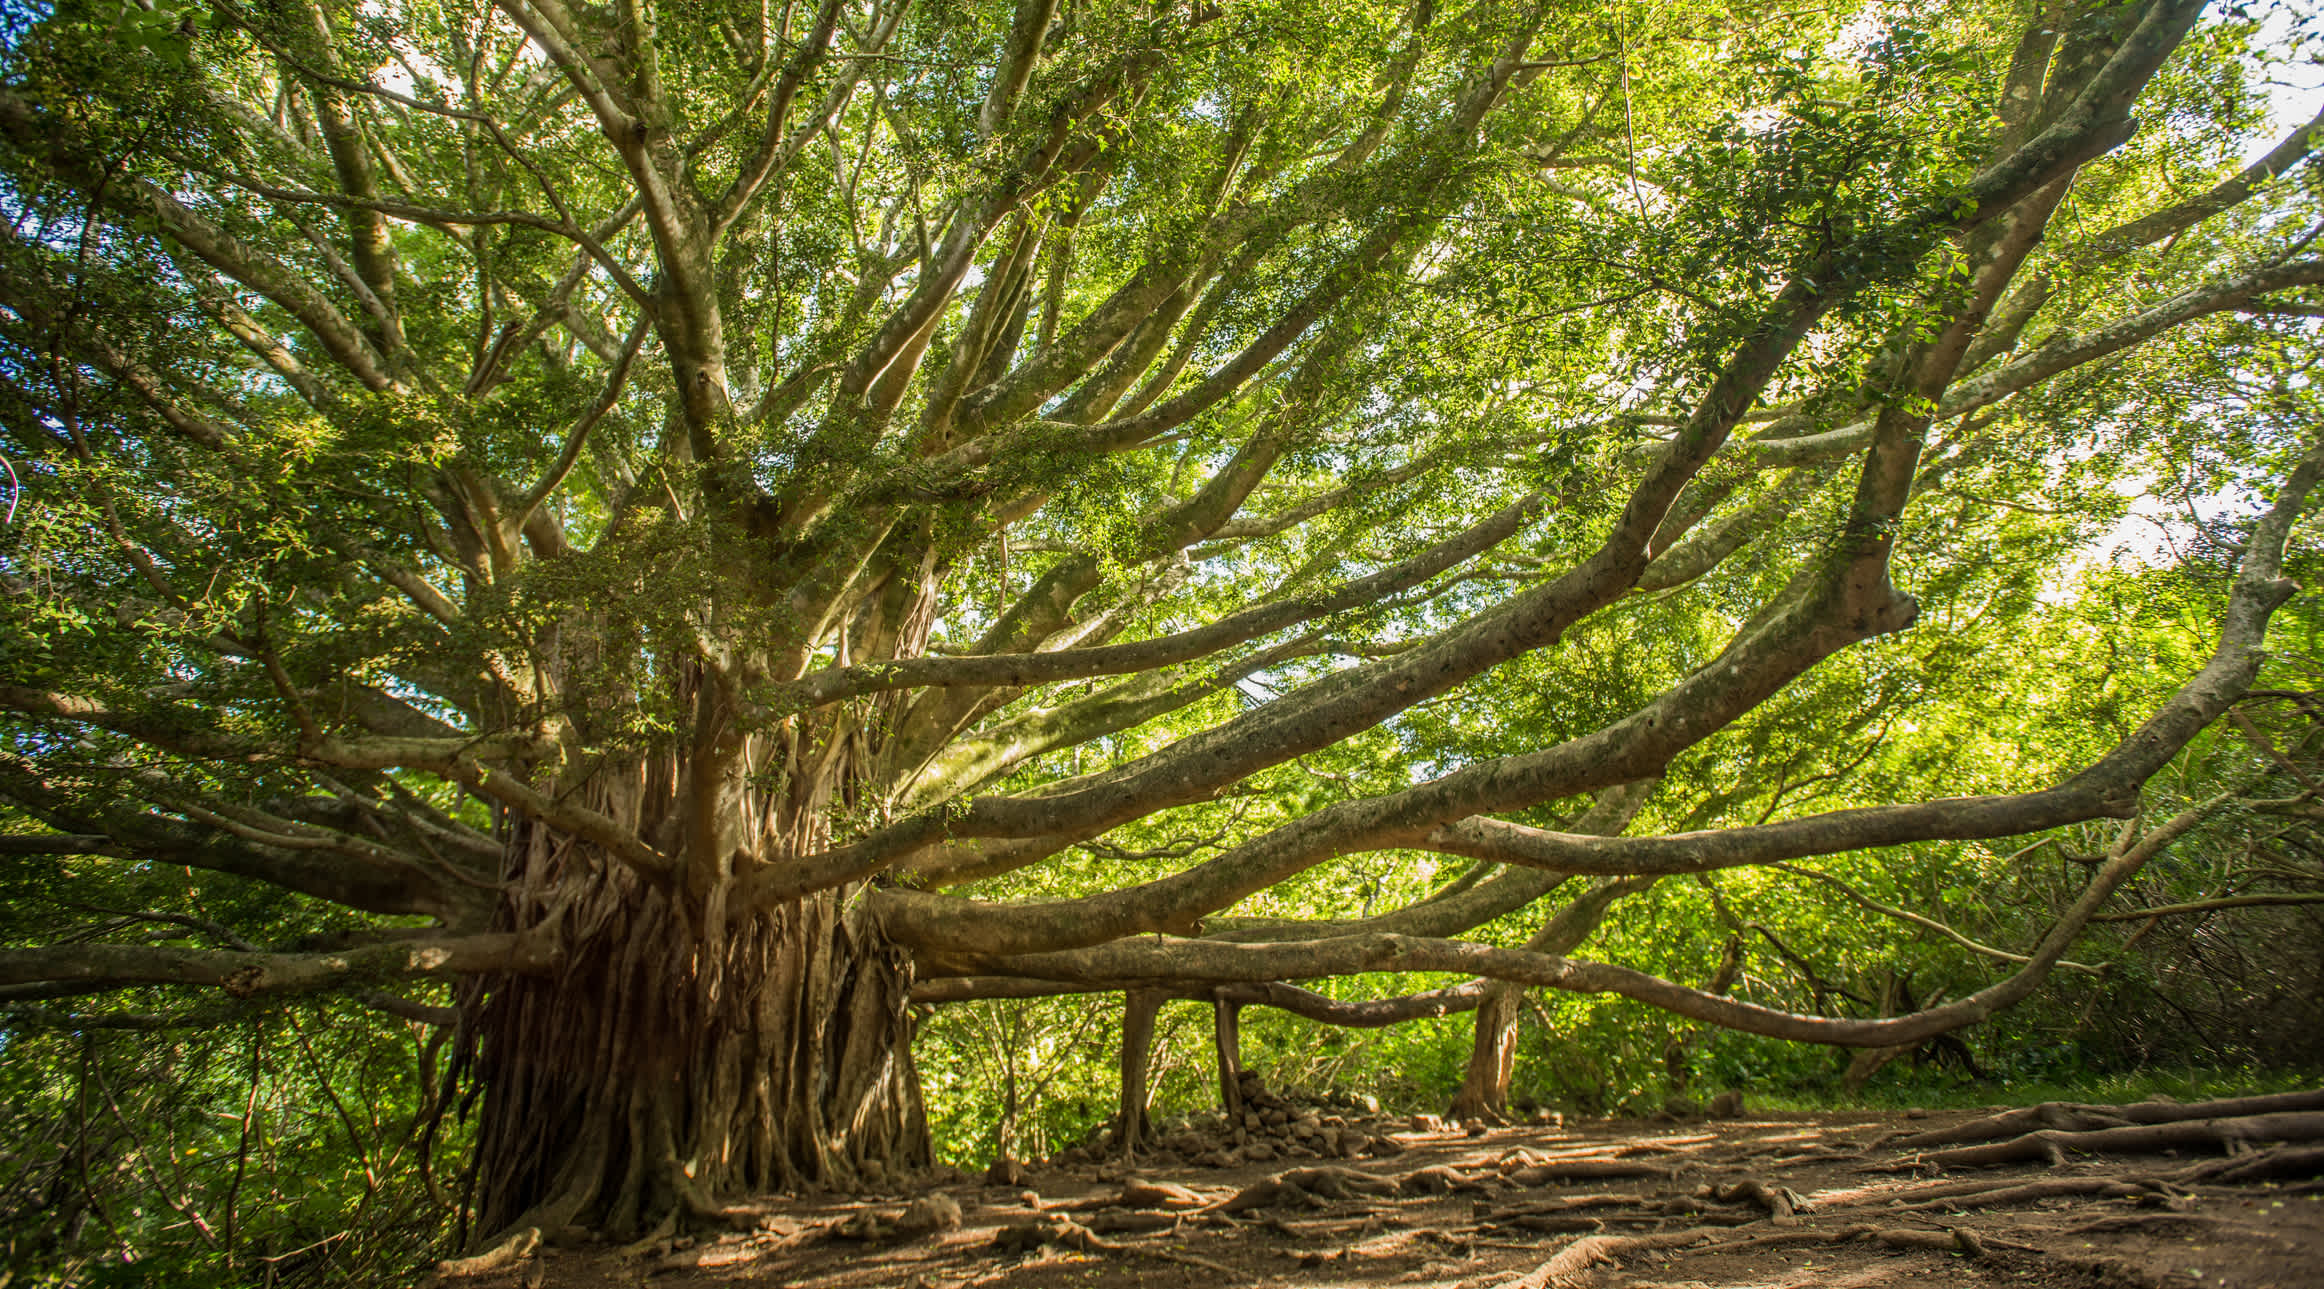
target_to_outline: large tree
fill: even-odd
[[[736,1191],[879,1180],[926,1158],[908,1005],[914,989],[1193,988],[1384,971],[1440,971],[1637,998],[1715,1024],[1793,1039],[1886,1047],[1977,1020],[2032,990],[2091,911],[2172,833],[2124,841],[2062,923],[1993,986],[1941,1007],[1877,1021],[1793,1014],[1561,953],[1615,883],[1935,838],[1993,838],[2136,812],[2142,783],[2252,685],[2289,537],[2320,469],[2297,342],[2317,306],[2311,127],[2242,162],[2259,127],[2251,23],[2179,0],[1771,13],[1761,4],[1300,3],[437,0],[67,0],[10,34],[0,92],[0,411],[22,493],[7,530],[2,843],[44,898],[141,898],[105,940],[14,922],[0,992],[16,1004],[156,986],[254,996],[335,988],[417,1015],[413,978],[456,978],[458,1075],[479,1089],[477,1223],[641,1229]],[[1962,598],[2013,514],[2090,484],[2125,427],[2199,427],[2233,407],[2237,497],[2258,496],[2210,661],[2079,773],[1997,795],[1806,813],[1735,733],[1770,712],[1846,743],[1911,687],[1815,685],[1884,636],[1916,632],[1917,595]],[[1298,917],[1297,882],[1380,852],[1459,871],[1427,897],[1351,921]],[[1425,733],[1463,700],[1538,704],[1531,745],[1457,754]],[[1463,941],[1464,931],[1563,894],[1583,905],[1523,950]],[[2071,557],[2057,533],[2005,547],[2020,573]],[[2282,370],[2270,396],[2235,404],[2233,382]],[[1969,495],[1976,521],[1918,503]]]

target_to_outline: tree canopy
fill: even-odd
[[[2033,992],[2115,891],[2235,799],[2313,810],[2295,752],[2310,699],[2257,684],[2317,476],[2318,131],[2271,117],[2269,17],[2182,1],[1842,6],[869,0],[754,6],[708,1],[62,0],[8,32],[0,71],[0,417],[18,490],[1,538],[0,825],[12,898],[0,993],[17,1028],[196,1018],[268,997],[335,992],[452,1035],[422,1057],[478,1096],[474,1225],[647,1229],[741,1188],[873,1182],[926,1160],[912,1002],[1092,989],[1199,994],[1388,971],[1624,997],[1737,1032],[1885,1050],[1975,1023]],[[1820,1013],[1573,954],[1618,899],[1665,877],[1718,873],[1915,843],[1992,841],[2123,819],[2049,922],[1958,998],[1878,1016]],[[2044,687],[2081,649],[2053,607],[2105,594],[2097,564],[2141,498],[2199,511],[2174,653],[2112,668],[2100,694]],[[2149,782],[2230,719],[2250,731],[2216,791],[2141,813]],[[1995,694],[2054,713],[2005,747],[1976,723]]]

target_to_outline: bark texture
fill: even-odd
[[[910,959],[846,907],[846,891],[825,892],[767,910],[736,913],[648,884],[590,847],[528,828],[522,834],[524,880],[509,917],[561,926],[567,953],[552,975],[502,977],[489,983],[477,1016],[472,1070],[484,1089],[475,1168],[477,1230],[488,1233],[529,1225],[552,1231],[572,1224],[631,1236],[677,1218],[716,1216],[718,1197],[814,1187],[845,1189],[884,1184],[928,1163],[928,1140],[911,1050]]]

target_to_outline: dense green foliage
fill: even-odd
[[[2282,118],[2270,81],[2315,57],[2308,11],[2167,1],[1832,6],[1043,0],[624,1],[65,0],[0,24],[0,596],[0,1284],[385,1282],[497,1225],[668,1230],[729,1188],[890,1185],[920,1162],[1048,1153],[1123,1124],[1113,1061],[1125,988],[1299,980],[1337,999],[1377,999],[1494,972],[1524,982],[1516,1103],[1637,1114],[1709,1089],[1825,1098],[1887,1021],[1955,1027],[1981,1067],[1891,1065],[1871,1095],[1975,1078],[2042,1082],[2324,1061],[2321,602],[2277,582],[2324,577],[2307,495],[2322,471],[2318,132]],[[1468,1017],[1343,1030],[1253,1009],[1243,1057],[1275,1084],[1436,1110],[1471,1068]],[[1612,854],[1605,878],[1645,875],[1571,956],[1523,949],[1586,877],[1444,924],[1426,919],[1469,892]],[[1214,1105],[1208,1009],[1169,1003],[1156,1042],[1157,1113]],[[1942,1012],[2041,971],[2118,877],[2041,995],[1995,1015]],[[1832,831],[1777,862],[1749,849],[1800,820]],[[925,1001],[963,980],[1059,997]],[[1971,796],[1892,832],[1880,808]],[[1639,852],[1583,828],[1612,801]]]

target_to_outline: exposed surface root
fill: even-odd
[[[1884,1143],[1896,1150],[1925,1150],[1932,1147],[2016,1137],[2040,1130],[2082,1132],[2117,1127],[2324,1110],[2324,1090],[2318,1090],[2190,1103],[2158,1100],[2118,1106],[2053,1101],[2003,1112],[1947,1128],[1910,1134]]]
[[[1247,1289],[1260,1285],[1328,1285],[1335,1289],[1883,1289],[1923,1286],[2050,1289],[2197,1289],[2206,1284],[2302,1289],[2324,1263],[2324,1203],[2308,1198],[2304,1178],[2324,1174],[2324,1141],[2126,1169],[2090,1156],[2052,1173],[2045,1158],[1932,1181],[1860,1173],[1859,1143],[1878,1130],[1861,1115],[1780,1118],[1678,1132],[1635,1121],[1493,1131],[1480,1138],[1421,1127],[1395,1129],[1410,1155],[1395,1172],[1381,1165],[1243,1166],[1222,1176],[1182,1159],[1183,1172],[1147,1160],[1134,1175],[1114,1161],[1034,1165],[1002,1187],[954,1175],[941,1190],[959,1202],[962,1221],[904,1240],[905,1194],[865,1202],[828,1194],[757,1203],[759,1230],[698,1239],[680,1231],[626,1263],[568,1250],[553,1237],[534,1257],[461,1282],[462,1289],[526,1289],[532,1276],[566,1289],[691,1289],[726,1289],[745,1280],[797,1289]],[[2079,1130],[2094,1135],[2207,1124],[2194,1119]],[[1349,1116],[1348,1129],[1372,1134],[1376,1122]],[[1940,1112],[1931,1128],[1971,1117]]]
[[[541,1244],[542,1234],[538,1227],[526,1227],[512,1233],[491,1247],[471,1256],[444,1260],[437,1264],[437,1275],[446,1278],[459,1278],[481,1275],[510,1266],[534,1253]]]
[[[1619,1264],[1623,1258],[1650,1251],[1683,1247],[1706,1239],[1711,1232],[1698,1229],[1636,1236],[1588,1236],[1574,1241],[1528,1274],[1503,1283],[1498,1289],[1572,1289],[1580,1284],[1591,1269],[1602,1264]]]
[[[1106,1254],[1148,1257],[1203,1269],[1231,1277],[1235,1274],[1232,1269],[1212,1260],[1168,1250],[1116,1243],[1106,1240],[1087,1227],[1061,1215],[1050,1213],[1021,1225],[1005,1228],[994,1237],[993,1247],[1009,1253],[1031,1253],[1052,1246],[1090,1254]]]
[[[2271,1114],[2122,1126],[2082,1131],[2044,1129],[2002,1142],[1935,1151],[1917,1156],[1903,1165],[1977,1166],[2021,1162],[2066,1163],[2069,1154],[2120,1153],[2154,1153],[2206,1147],[2232,1152],[2251,1149],[2261,1142],[2324,1139],[2324,1112]]]
[[[1675,1176],[1677,1169],[1630,1160],[1577,1159],[1516,1168],[1503,1176],[1513,1184],[1526,1187],[1537,1187],[1573,1181],[1642,1178],[1667,1180]]]
[[[1385,1196],[1398,1194],[1402,1186],[1396,1179],[1380,1177],[1353,1169],[1325,1167],[1293,1169],[1247,1187],[1218,1207],[1228,1214],[1238,1214],[1267,1208],[1293,1206],[1318,1207],[1327,1202],[1346,1200],[1360,1196]]]
[[[2188,1182],[2207,1182],[2235,1184],[2273,1180],[2324,1177],[2324,1146],[2283,1146],[2254,1154],[2204,1162],[2175,1174],[2173,1179]]]
[[[2092,1196],[2139,1199],[2164,1197],[2168,1194],[2162,1184],[2149,1180],[2120,1180],[2108,1178],[2081,1178],[2077,1179],[2050,1179],[2020,1184],[1987,1185],[1975,1188],[1947,1188],[1948,1194],[1897,1206],[1904,1211],[1940,1209],[1951,1211],[2008,1207],[2068,1196]]]
[[[1195,1209],[1205,1205],[1212,1200],[1190,1188],[1172,1183],[1148,1181],[1136,1178],[1126,1178],[1123,1183],[1117,1202],[1122,1206],[1140,1208]]]
[[[1785,1187],[1771,1186],[1756,1180],[1746,1179],[1724,1185],[1709,1185],[1698,1192],[1699,1197],[1725,1204],[1749,1203],[1765,1210],[1775,1225],[1790,1225],[1798,1220],[1797,1213],[1808,1207],[1807,1202],[1795,1192]]]

